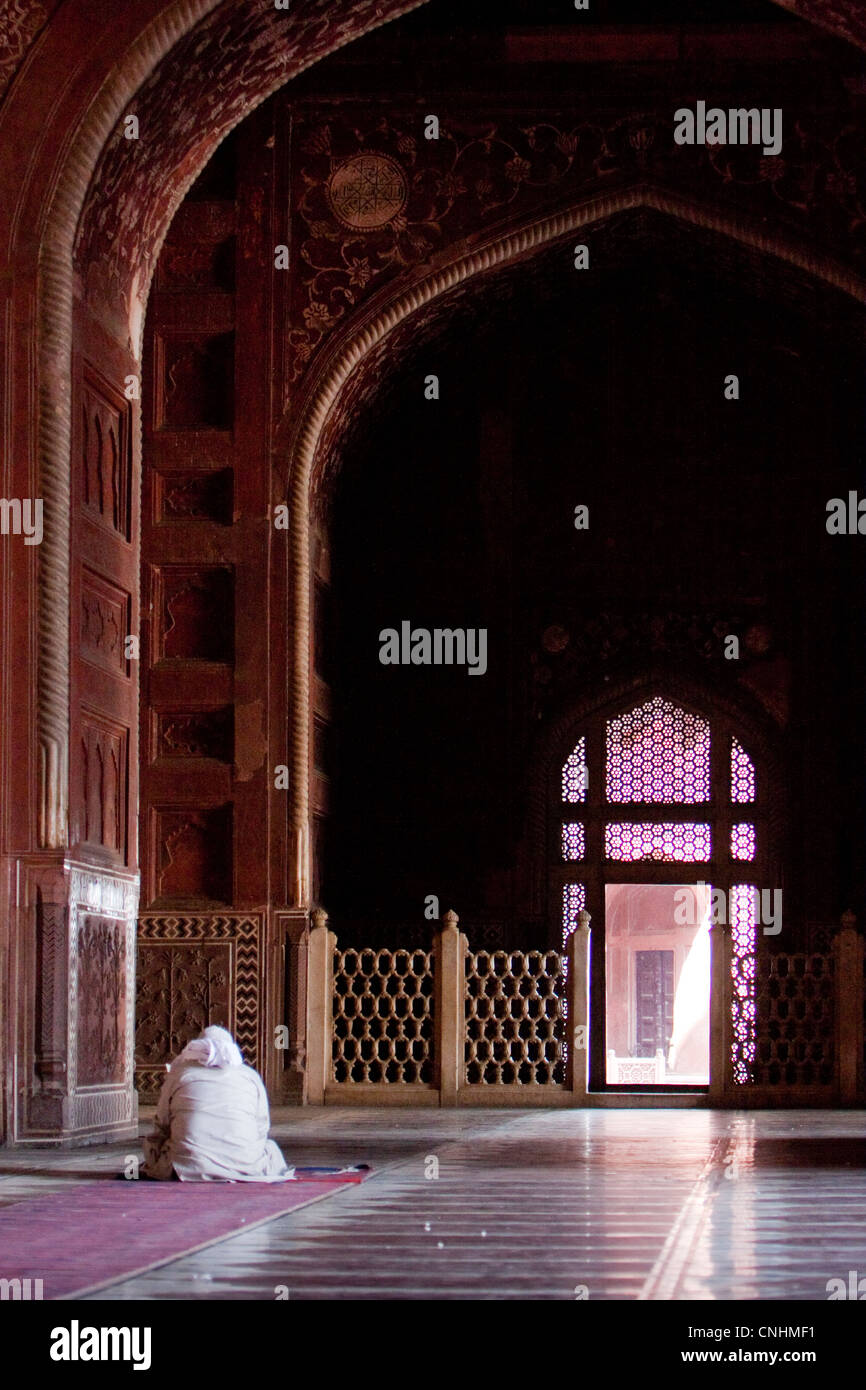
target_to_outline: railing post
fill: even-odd
[[[435,1074],[439,1093],[440,1106],[454,1105],[465,1078],[465,955],[468,943],[458,929],[458,915],[450,909],[444,916],[435,939],[435,1032]]]
[[[720,1103],[728,1090],[732,1064],[730,1055],[732,986],[731,970],[732,944],[731,928],[725,921],[711,922],[710,929],[711,982],[710,1003],[710,1071],[708,1095],[711,1102]],[[759,982],[756,975],[755,985],[757,993]],[[756,970],[761,961],[756,958]]]
[[[588,1088],[589,1038],[590,915],[585,909],[578,912],[578,924],[569,936],[567,943],[568,976],[567,989],[568,1016],[569,1020],[567,1084],[570,1089],[574,1104],[581,1105],[585,1103]]]
[[[320,908],[312,912],[308,951],[307,1030],[308,1047],[307,1060],[307,1102],[313,1105],[323,1105],[325,1101],[325,1089],[331,1076],[333,1017],[333,958],[337,936],[327,928],[328,914]]]
[[[842,917],[842,929],[834,936],[833,949],[835,962],[835,1076],[837,1095],[839,1103],[854,1103],[859,1099],[862,1074],[863,1056],[863,943],[856,930],[856,916],[849,910]]]

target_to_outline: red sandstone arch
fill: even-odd
[[[124,335],[134,371],[145,304],[155,257],[175,209],[221,139],[264,99],[298,72],[354,38],[427,2],[416,0],[312,0],[301,10],[278,11],[258,0],[180,0],[164,8],[157,3],[137,4],[134,15],[116,14],[101,34],[102,74],[98,57],[79,65],[75,81],[85,89],[53,101],[63,138],[57,156],[45,155],[51,121],[36,122],[34,153],[7,230],[11,261],[38,262],[35,309],[39,326],[39,471],[47,528],[39,563],[37,728],[40,751],[39,844],[62,847],[66,834],[68,636],[56,622],[68,592],[70,406],[68,376],[72,342],[73,248],[89,277],[84,291],[114,338]],[[866,47],[866,16],[853,0],[775,0],[793,13],[859,46]],[[27,56],[24,76],[38,80],[38,60],[44,56],[62,68],[57,42],[84,51],[88,19],[83,5],[61,7]],[[163,118],[145,158],[132,158],[121,133],[121,116],[134,109],[145,130]],[[34,126],[33,88],[16,81],[11,122]]]
[[[603,198],[586,201],[553,216],[542,218],[483,242],[395,294],[384,307],[379,305],[332,343],[287,440],[286,453],[290,461],[293,660],[291,822],[296,839],[296,858],[304,884],[309,883],[309,788],[311,735],[309,654],[311,637],[310,552],[309,518],[312,490],[326,465],[331,446],[345,420],[377,378],[386,351],[393,351],[401,334],[443,297],[496,268],[515,264],[572,233],[600,223],[627,209],[648,208],[695,226],[716,231],[761,254],[779,258],[866,305],[866,282],[831,260],[803,250],[797,243],[773,235],[746,219],[733,218],[651,187],[637,186]]]

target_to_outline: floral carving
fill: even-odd
[[[6,0],[0,9],[0,95],[1,99],[30,46],[57,6],[57,2],[47,5],[36,0]]]
[[[379,286],[424,265],[445,248],[512,221],[643,180],[715,200],[729,200],[734,212],[785,225],[798,222],[816,242],[830,243],[833,253],[859,267],[866,254],[866,135],[850,117],[831,112],[802,114],[786,109],[784,156],[765,157],[759,147],[675,146],[670,112],[662,109],[603,113],[563,123],[539,119],[529,125],[491,113],[489,120],[451,119],[435,141],[416,138],[417,114],[408,111],[370,120],[363,108],[344,109],[325,118],[312,109],[295,115],[293,165],[297,170],[293,212],[293,296],[290,306],[288,383],[297,381],[327,337]],[[330,195],[336,176],[365,164],[405,170],[407,195],[398,213],[395,180],[386,221],[349,226]]]

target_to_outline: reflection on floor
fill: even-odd
[[[866,1115],[848,1111],[577,1111],[365,1110],[275,1110],[273,1131],[290,1160],[299,1164],[369,1162],[376,1169],[369,1181],[254,1230],[92,1295],[91,1299],[433,1299],[708,1299],[827,1300],[829,1281],[866,1273]],[[43,1150],[0,1152],[0,1206],[120,1171],[128,1146],[60,1153]]]

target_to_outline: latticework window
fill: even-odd
[[[731,1056],[733,1079],[739,1085],[751,1080],[756,1054],[756,1001],[757,891],[752,885],[736,885],[730,889],[732,953],[731,965],[732,987],[731,1019],[732,1025]]]
[[[563,948],[577,925],[578,912],[587,905],[588,884],[594,900],[608,881],[665,882],[664,864],[696,865],[695,877],[728,885],[732,871],[758,877],[764,864],[763,809],[757,805],[757,775],[753,759],[722,721],[718,726],[659,694],[604,721],[604,768],[586,766],[586,754],[599,746],[597,722],[583,732],[561,769],[561,801],[557,807],[557,839],[550,851],[558,860]],[[757,913],[753,887],[742,884],[730,889],[730,927],[732,935],[731,1064],[735,1081],[740,1085],[753,1079],[756,1054],[756,1013]],[[730,778],[714,789],[711,757],[713,737],[720,756],[730,756]],[[732,823],[719,804],[729,797],[745,819]],[[581,882],[567,882],[572,874],[581,875]],[[648,865],[645,880],[639,866]]]
[[[563,886],[562,899],[562,940],[564,945],[568,938],[578,925],[578,913],[585,908],[586,898],[585,884],[581,883],[568,883]]]
[[[585,803],[587,786],[587,771],[585,759],[585,738],[581,738],[577,743],[562,768],[562,801],[571,804]]]
[[[605,826],[605,855],[607,859],[623,862],[631,862],[645,859],[666,862],[707,862],[711,857],[711,825],[686,822],[644,822],[640,823],[610,823]]]
[[[710,728],[709,723],[661,698],[657,697],[626,714],[607,722],[606,795],[610,803],[634,802],[690,804],[706,802],[710,797]]]
[[[582,822],[564,822],[561,827],[562,835],[562,858],[566,861],[578,861],[583,860],[585,853],[585,829]]]
[[[731,802],[742,804],[754,802],[756,798],[756,782],[754,765],[751,759],[735,738],[731,740]]]

